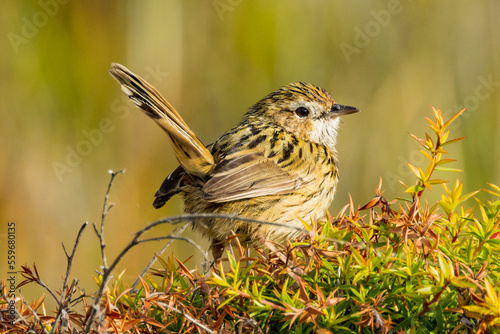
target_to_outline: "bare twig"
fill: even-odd
[[[60,298],[58,302],[58,311],[55,318],[54,324],[52,327],[51,333],[55,333],[62,318],[65,313],[67,314],[69,310],[69,301],[70,301],[75,288],[78,284],[78,280],[72,280],[71,288],[66,291],[68,286],[67,284],[77,247],[84,231],[88,224],[86,221],[81,227],[78,233],[70,256],[68,254],[65,248],[64,244],[62,245],[67,259],[67,265],[66,274],[64,279],[62,288]]]
[[[268,225],[273,226],[277,226],[310,234],[311,233],[302,228],[278,223],[269,222],[261,220],[228,214],[199,213],[194,214],[186,214],[177,216],[167,217],[158,220],[149,224],[141,230],[137,232],[141,234],[159,225],[167,223],[170,224],[178,224],[187,221],[191,221],[195,224],[195,221],[210,218],[228,219],[230,220],[247,222],[257,224]]]
[[[56,295],[54,291],[42,281],[35,265],[33,267],[35,272],[33,273],[29,267],[27,266],[20,266],[24,269],[21,271],[21,275],[28,279],[24,282],[35,282],[42,287],[47,290],[49,294],[53,297],[57,304],[59,304],[59,299]],[[22,283],[19,285],[23,285],[23,282]]]
[[[79,231],[71,253],[69,255],[63,243],[62,246],[67,259],[67,263],[66,274],[63,281],[63,285],[59,297],[57,295],[52,289],[43,282],[37,269],[36,265],[33,265],[33,269],[32,269],[26,265],[20,267],[23,269],[19,272],[26,279],[18,285],[18,288],[28,283],[35,282],[47,291],[57,303],[57,314],[52,325],[51,333],[59,332],[60,322],[64,324],[68,319],[67,313],[68,314],[72,296],[76,289],[79,281],[75,279],[68,287],[68,281],[76,251],[78,245],[84,230],[88,223],[86,222],[81,227]],[[41,326],[47,334],[48,332],[40,321],[37,315],[25,301],[21,298],[22,302],[29,308],[35,319]],[[3,290],[0,293],[0,297],[3,297]],[[0,289],[3,289],[1,285]]]
[[[105,195],[102,212],[101,217],[100,231],[98,231],[96,226],[97,225],[93,224],[94,230],[100,242],[100,245],[102,261],[103,271],[107,269],[107,261],[105,253],[105,249],[106,245],[104,238],[104,225],[105,219],[108,213],[113,207],[115,203],[112,203],[108,206],[109,193],[114,180],[117,175],[125,172],[125,168],[116,172],[109,170],[110,175],[111,173],[111,178],[108,184],[108,187]]]
[[[187,242],[191,244],[197,248],[202,254],[204,254],[206,261],[206,251],[203,250],[200,246],[190,239],[185,237],[174,236],[166,235],[168,236],[163,236],[150,238],[146,239],[138,240],[136,244],[144,243],[153,241],[170,240],[178,240]]]
[[[77,235],[77,237],[75,241],[71,255],[68,256],[68,255],[63,243],[63,248],[67,258],[67,268],[65,277],[63,283],[62,292],[66,289],[68,280],[72,266],[76,250],[83,232],[87,226],[89,222],[85,222],[81,227]],[[63,295],[61,295],[61,304],[63,301]]]
[[[181,228],[177,230],[168,243],[166,243],[164,247],[157,253],[152,258],[148,265],[143,269],[131,286],[132,291],[133,290],[139,282],[140,280],[148,271],[154,264],[157,260],[157,256],[159,256],[175,241],[175,237],[179,236],[187,227],[189,223],[185,223]]]

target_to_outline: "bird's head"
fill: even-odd
[[[336,141],[337,133],[340,123],[340,116],[358,112],[357,108],[336,103],[329,93],[325,90],[310,84],[299,82],[294,82],[282,87],[276,91],[268,95],[251,107],[242,121],[251,121],[256,119],[262,122],[273,124],[283,128],[288,132],[292,133],[300,139],[320,144],[328,147],[334,150]]]

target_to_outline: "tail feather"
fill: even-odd
[[[122,89],[129,97],[144,113],[155,121],[169,136],[172,139],[174,151],[178,160],[181,165],[187,172],[197,174],[206,174],[211,170],[214,164],[213,157],[209,151],[190,129],[181,117],[162,95],[151,85],[141,78],[130,71],[122,65],[115,63],[112,63],[110,73],[121,85]]]

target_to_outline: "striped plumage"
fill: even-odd
[[[111,74],[122,84],[122,89],[144,112],[158,123],[170,136],[180,166],[168,176],[156,194],[154,205],[157,209],[177,193],[184,197],[185,213],[217,213],[230,214],[283,224],[283,227],[256,224],[220,218],[207,218],[203,223],[197,222],[194,226],[212,239],[214,258],[219,256],[226,238],[233,232],[245,236],[248,242],[261,243],[265,240],[280,242],[297,236],[299,232],[288,226],[302,227],[299,218],[306,221],[321,218],[333,199],[338,179],[338,165],[335,148],[336,138],[341,115],[357,112],[356,108],[336,104],[328,92],[312,85],[298,82],[287,85],[270,94],[255,104],[244,116],[240,124],[226,132],[213,144],[205,147],[184,122],[173,108],[154,88],[119,64],[112,64]]]

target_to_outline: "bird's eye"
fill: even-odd
[[[307,108],[303,107],[300,107],[296,109],[295,112],[296,115],[302,118],[308,116],[309,114],[309,110]]]

